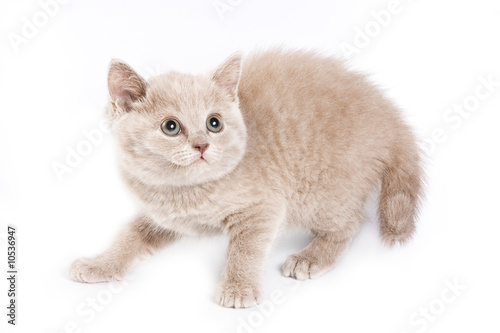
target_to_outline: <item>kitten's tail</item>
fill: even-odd
[[[415,224],[419,209],[423,187],[423,173],[419,149],[414,142],[406,142],[406,144],[398,143],[399,148],[393,152],[393,157],[391,162],[387,166],[383,175],[379,204],[380,236],[385,243],[391,246],[397,243],[403,244],[411,238],[415,230]]]

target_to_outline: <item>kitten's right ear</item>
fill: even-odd
[[[147,82],[126,63],[116,59],[113,59],[110,64],[108,75],[108,87],[111,103],[114,113],[117,114],[130,111],[133,103],[144,98],[146,96]]]

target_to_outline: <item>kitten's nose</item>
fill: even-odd
[[[194,145],[193,143],[193,148],[197,149],[199,150],[201,154],[203,154],[209,146],[209,143],[205,143],[201,144],[199,143],[195,143]]]

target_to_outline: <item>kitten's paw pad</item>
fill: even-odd
[[[298,280],[302,280],[311,279],[321,275],[324,271],[320,269],[319,265],[316,261],[306,257],[297,254],[295,255],[290,255],[283,266],[282,271],[284,276],[294,278]]]
[[[69,270],[69,275],[70,279],[78,282],[89,283],[93,283],[111,281],[118,281],[123,279],[123,273],[113,265],[108,265],[104,262],[93,259],[81,258],[72,263]]]
[[[247,308],[255,306],[260,302],[260,292],[255,288],[239,284],[223,284],[219,289],[217,295],[217,300],[219,304],[225,307],[232,308]]]

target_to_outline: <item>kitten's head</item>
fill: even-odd
[[[113,121],[113,131],[118,140],[121,162],[125,172],[149,184],[165,184],[177,186],[200,184],[221,178],[231,172],[243,158],[246,146],[246,128],[238,106],[237,90],[241,68],[241,55],[235,54],[229,58],[211,74],[195,76],[171,72],[152,78],[147,82],[125,63],[114,60],[109,67],[108,84],[111,105],[110,110]]]

